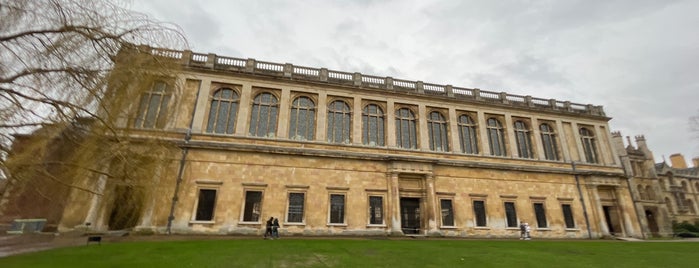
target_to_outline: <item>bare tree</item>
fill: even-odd
[[[147,88],[154,77],[171,76],[178,66],[153,54],[150,58],[139,53],[132,57],[130,52],[139,44],[177,49],[186,49],[187,43],[180,29],[176,26],[154,21],[142,14],[128,10],[117,3],[101,0],[0,0],[0,169],[8,179],[4,191],[0,186],[0,217],[5,207],[26,201],[30,203],[40,198],[57,204],[56,196],[78,189],[91,194],[100,195],[105,186],[105,179],[132,189],[143,187],[135,184],[134,176],[152,176],[155,169],[147,166],[161,164],[155,155],[173,149],[158,141],[139,141],[137,146],[130,146],[134,143],[126,138],[129,125],[122,122],[134,108],[134,97]],[[10,191],[21,192],[30,191],[34,194],[23,194],[20,202],[7,201]],[[145,155],[136,160],[130,155]]]

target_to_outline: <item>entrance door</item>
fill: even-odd
[[[652,235],[652,236],[656,237],[660,235],[658,234],[659,230],[656,219],[655,218],[655,214],[650,210],[645,210],[645,213],[648,224],[648,227]]]
[[[619,216],[616,207],[612,206],[603,206],[603,209],[606,222],[609,232],[612,235],[622,234],[622,229],[620,223]]]
[[[401,224],[402,230],[404,234],[419,234],[421,229],[420,222],[420,198],[400,198],[401,218]]]

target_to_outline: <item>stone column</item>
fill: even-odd
[[[433,174],[428,174],[425,176],[426,184],[426,202],[427,206],[425,215],[427,218],[427,235],[439,235],[438,218],[440,215],[438,212],[435,187],[435,180]]]
[[[611,144],[609,138],[608,140],[609,134],[608,136],[605,129],[604,132],[599,125],[595,125],[594,130],[596,137],[598,146],[599,156],[599,163],[606,165],[614,164],[614,160],[610,159],[610,155],[612,154],[611,149],[609,145]]]
[[[315,110],[317,111],[316,118],[317,116],[316,124],[316,128],[315,141],[326,141],[327,129],[327,109],[328,105],[327,100],[327,92],[321,91],[318,96],[318,100],[316,105],[317,109]]]
[[[600,199],[597,185],[587,185],[592,193],[592,197],[590,203],[592,209],[594,213],[594,217],[597,218],[600,228],[597,232],[602,235],[610,234],[609,229],[607,225],[606,218]]]
[[[106,185],[107,179],[106,175],[100,175],[96,185],[95,192],[100,194],[93,194],[90,202],[90,206],[88,210],[85,222],[90,222],[93,228],[102,229],[100,228],[104,227],[105,230],[107,226],[102,226],[97,225],[98,216],[98,212],[102,204],[103,195]]]
[[[387,175],[389,190],[388,192],[390,220],[390,235],[404,235],[401,228],[400,205],[400,198],[398,177],[399,177],[397,172],[389,172]]]
[[[449,128],[450,143],[449,144],[451,148],[451,152],[457,153],[461,153],[461,148],[459,132],[458,119],[455,108],[449,108],[448,120]]]
[[[635,215],[630,215],[630,213],[636,213],[635,207],[632,201],[630,204],[624,201],[631,200],[631,198],[622,198],[622,196],[626,190],[622,190],[624,187],[615,187],[614,192],[616,199],[616,205],[618,206],[619,212],[623,221],[624,231],[626,236],[635,237],[642,237],[642,234],[638,232],[633,223],[637,220],[632,219],[641,219]],[[638,222],[640,227],[641,222]],[[633,208],[627,210],[626,208]],[[645,213],[643,216],[645,217]],[[642,232],[642,230],[639,231]]]
[[[252,105],[253,100],[252,93],[252,85],[247,83],[242,85],[241,97],[239,105],[238,118],[236,119],[236,123],[235,134],[237,135],[246,136],[249,132],[249,121],[251,116],[250,112]]]
[[[491,155],[490,146],[489,147],[488,136],[486,119],[484,113],[485,112],[479,111],[477,113],[478,128],[479,134],[479,141],[480,151],[479,149],[480,155]]]
[[[290,94],[290,89],[286,88],[282,88],[281,97],[279,101],[279,107],[278,126],[276,136],[280,138],[288,138],[289,127],[290,109],[292,100]]]
[[[196,110],[194,111],[194,115],[192,123],[192,133],[202,133],[203,131],[202,127],[206,117],[208,105],[210,101],[211,91],[211,80],[207,78],[207,79],[200,81],[198,94],[197,98],[196,103],[194,103]]]
[[[352,119],[352,144],[362,144],[362,125],[363,127],[362,116],[363,110],[362,101],[361,97],[355,96],[353,100]]]
[[[518,153],[517,147],[517,143],[515,138],[513,121],[510,113],[505,113],[505,122],[504,124],[506,140],[505,143],[506,152],[510,152],[509,156],[516,158],[520,157]]]
[[[430,151],[429,145],[430,143],[428,133],[427,115],[426,106],[423,104],[419,104],[418,109],[418,114],[416,119],[417,121],[417,128],[416,133],[418,137],[416,137],[418,142],[417,148],[424,151]]]
[[[390,148],[396,148],[396,137],[395,132],[396,134],[395,117],[395,105],[393,100],[387,100],[387,107],[385,113],[386,127],[385,131],[386,139],[386,146]]]
[[[562,122],[561,120],[556,120],[556,135],[559,139],[559,147],[561,150],[562,155],[564,162],[572,162],[568,145],[567,137],[566,137]]]

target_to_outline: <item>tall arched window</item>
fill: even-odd
[[[447,131],[447,122],[445,118],[441,113],[435,111],[430,113],[427,121],[428,125],[428,132],[430,143],[430,150],[435,151],[441,151],[445,152],[449,150]]]
[[[363,134],[362,139],[364,145],[375,146],[385,146],[385,116],[382,109],[378,105],[374,104],[369,104],[364,107],[362,115],[362,122],[363,126],[362,128]]]
[[[289,138],[296,140],[313,140],[315,132],[315,104],[310,98],[303,96],[296,98],[292,103],[289,127]]]
[[[527,126],[523,121],[514,121],[514,128],[516,144],[519,157],[524,158],[533,158],[532,148],[531,143],[531,138],[530,131]]]
[[[278,118],[278,99],[271,93],[264,92],[259,94],[254,98],[251,113],[250,127],[249,130],[250,135],[260,137],[273,137],[275,136]]]
[[[477,128],[475,123],[470,116],[466,115],[461,115],[458,120],[459,134],[459,138],[461,146],[461,150],[463,153],[474,154],[478,154]]]
[[[543,147],[546,160],[559,160],[558,152],[558,148],[554,131],[549,124],[540,124],[540,133]]]
[[[156,81],[150,90],[142,93],[137,115],[135,119],[134,126],[137,128],[162,128],[165,126],[167,113],[167,108],[171,94],[166,83],[162,81]]]
[[[655,192],[651,186],[646,186],[646,193],[648,200],[656,200]]]
[[[501,123],[497,119],[493,118],[489,118],[487,121],[487,126],[488,138],[491,155],[500,156],[506,156],[506,150],[504,136],[504,130]]]
[[[395,111],[396,138],[396,145],[401,148],[412,149],[417,149],[417,138],[416,119],[413,112],[407,108],[401,108]]]
[[[345,101],[337,100],[329,104],[327,118],[327,138],[328,142],[337,143],[350,143],[351,131],[351,110],[349,106]]]
[[[229,134],[234,134],[235,123],[237,115],[239,100],[239,96],[237,92],[228,88],[216,90],[212,98],[206,132],[210,133]]]
[[[579,133],[581,138],[581,143],[582,143],[585,156],[588,163],[598,163],[598,159],[596,145],[596,140],[594,136],[593,132],[583,127],[579,129]]]

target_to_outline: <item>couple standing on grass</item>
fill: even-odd
[[[266,223],[266,231],[263,238],[267,239],[268,237],[271,239],[279,238],[279,235],[278,230],[280,226],[278,220],[278,219],[271,217],[270,218]]]
[[[530,227],[528,223],[521,221],[520,224],[520,232],[521,232],[520,236],[520,240],[529,240],[531,239],[530,234]]]

